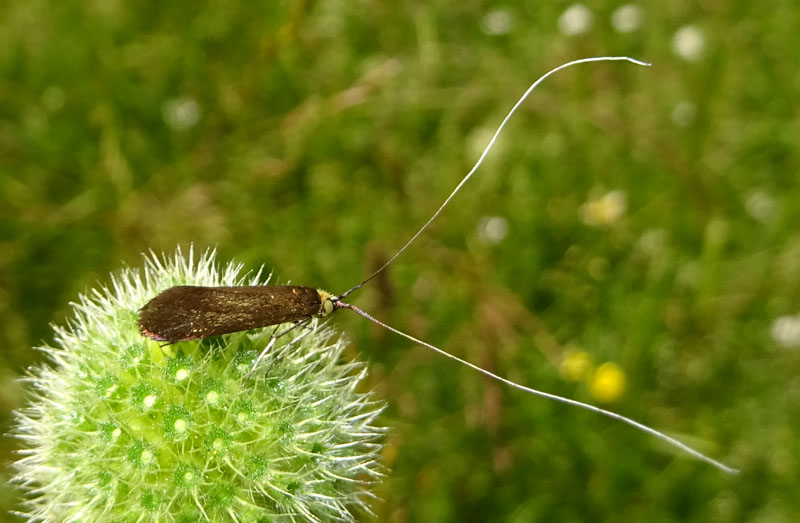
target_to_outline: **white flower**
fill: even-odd
[[[558,21],[558,26],[561,32],[567,36],[573,36],[587,32],[591,27],[593,20],[593,15],[589,8],[583,4],[577,3],[567,8],[562,14]]]
[[[165,102],[162,109],[162,115],[166,123],[172,128],[179,131],[187,130],[197,124],[200,118],[200,108],[198,102],[192,98],[186,97],[180,97],[171,99]]]
[[[641,26],[643,16],[641,8],[633,4],[625,4],[616,9],[612,14],[611,19],[611,24],[613,28],[619,32],[624,33],[632,32]]]
[[[696,26],[688,25],[679,29],[673,37],[672,44],[674,52],[684,59],[689,61],[696,62],[705,54],[705,38],[701,31]]]
[[[508,224],[505,218],[497,216],[485,216],[480,219],[478,225],[478,235],[482,242],[486,244],[496,244],[501,242],[506,237],[508,230]]]
[[[513,19],[509,11],[504,9],[495,9],[485,15],[482,20],[482,28],[485,33],[492,35],[504,35],[510,32],[513,25]]]
[[[636,243],[636,250],[649,256],[657,256],[664,251],[666,242],[666,233],[664,229],[657,228],[653,229],[650,229],[644,232]]]
[[[800,316],[782,316],[774,320],[771,329],[771,336],[776,343],[786,348],[796,348],[800,347]]]
[[[763,191],[757,190],[750,194],[747,198],[745,203],[745,207],[748,213],[756,220],[762,223],[768,222],[775,212],[776,204],[775,199],[771,196]]]
[[[675,124],[681,127],[688,127],[694,122],[697,112],[695,104],[688,101],[682,101],[675,105],[670,116]]]

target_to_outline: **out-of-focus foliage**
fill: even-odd
[[[221,258],[274,269],[277,280],[344,291],[388,258],[431,214],[474,161],[505,112],[532,80],[556,64],[589,55],[627,54],[655,63],[649,70],[620,63],[593,64],[565,71],[544,84],[513,121],[487,163],[432,229],[386,273],[351,299],[384,320],[516,381],[605,406],[669,432],[743,471],[735,478],[674,453],[647,436],[605,418],[519,394],[342,312],[333,320],[371,364],[371,386],[391,405],[381,420],[393,434],[383,461],[393,471],[380,487],[374,509],[383,521],[643,521],[790,521],[799,513],[800,406],[800,199],[797,108],[800,12],[791,2],[661,2],[648,4],[527,2],[493,5],[476,2],[161,2],[6,1],[0,24],[0,394],[4,433],[25,396],[13,379],[41,357],[30,348],[52,338],[49,322],[63,323],[69,301],[123,265],[140,265],[142,251],[171,251],[177,245],[218,246]],[[15,492],[5,487],[1,509],[15,507]],[[5,437],[0,442],[7,463],[16,442]]]

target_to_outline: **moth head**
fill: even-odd
[[[327,316],[337,309],[338,297],[331,294],[324,290],[318,289],[318,291],[321,303],[319,311],[316,316],[323,318]]]

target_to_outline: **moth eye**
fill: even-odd
[[[335,306],[332,298],[328,297],[323,302],[321,311],[320,316],[324,317],[328,315],[335,310]]]

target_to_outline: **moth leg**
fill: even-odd
[[[279,326],[276,326],[272,331],[268,342],[264,349],[260,353],[257,357],[248,373],[246,374],[243,385],[247,384],[250,378],[262,360],[271,349],[277,341],[280,336],[276,336],[276,332]]]
[[[246,385],[250,378],[266,355],[267,355],[274,346],[278,339],[300,327],[306,331],[285,345],[289,346],[299,341],[313,330],[307,325],[311,322],[311,317],[294,323],[292,326],[277,334],[275,334],[279,326],[276,326],[271,335],[269,341],[265,347],[260,353],[254,362],[250,370],[244,380],[244,385]],[[266,369],[265,375],[268,374],[272,364]]]

